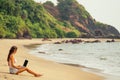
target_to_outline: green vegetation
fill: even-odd
[[[70,25],[63,25],[65,24],[57,20],[45,10],[42,4],[38,3],[36,3],[32,0],[0,0],[0,38],[32,38],[30,37],[37,38],[58,38],[67,37],[66,34],[70,31],[66,31],[62,29],[66,27],[69,28],[71,32],[72,31],[77,30]],[[52,3],[48,2],[48,4],[55,6]],[[79,34],[79,31],[78,33],[75,34]]]
[[[75,0],[58,0],[58,5],[55,6],[51,1],[47,1],[47,2],[43,4],[39,3],[36,3],[32,0],[0,0],[0,38],[53,38],[76,37],[80,37],[84,35],[82,34],[91,35],[89,34],[95,35],[93,34],[95,30],[96,29],[100,29],[100,31],[102,31],[104,35],[117,36],[119,35],[119,32],[114,28],[112,26],[101,23],[95,21],[85,9],[82,5],[81,5]],[[45,5],[51,10],[48,10],[53,12],[48,12],[44,5]],[[53,13],[54,15],[50,14]]]

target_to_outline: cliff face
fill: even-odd
[[[114,38],[112,37],[116,38],[114,37],[118,38],[120,34],[119,34],[118,30],[113,27],[113,26],[101,23],[97,21],[93,18],[92,17],[85,9],[84,7],[75,0],[57,0],[59,1],[57,5],[56,6],[52,5],[51,6],[52,2],[49,1],[45,3],[44,4],[45,9],[58,20],[61,21],[66,21],[70,22],[73,26],[81,32],[83,33],[82,36],[83,37],[110,37]]]

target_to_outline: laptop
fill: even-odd
[[[24,67],[26,67],[28,63],[28,60],[25,60],[23,66]]]

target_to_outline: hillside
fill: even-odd
[[[46,11],[41,3],[37,3],[32,0],[0,0],[0,32],[0,37],[3,38],[53,38],[70,37],[76,37],[80,36],[80,32],[68,23],[65,23],[61,22],[57,20],[50,14]],[[63,25],[67,24],[67,27]],[[72,34],[73,36],[70,35]]]
[[[102,22],[97,21],[86,11],[84,7],[75,0],[58,0],[58,4],[56,6],[54,5],[53,4],[51,1],[46,1],[48,2],[44,3],[44,6],[48,12],[52,15],[58,20],[63,22],[64,21],[70,22],[73,26],[81,32],[82,32],[82,36],[80,37],[109,37],[107,38],[111,37],[110,38],[114,37],[118,38],[120,34],[119,34],[118,30],[113,27],[113,26],[106,24],[100,23]]]
[[[82,5],[78,4],[79,3],[75,0],[57,0],[59,1],[58,5],[54,6],[54,5],[52,2],[48,1],[47,2],[43,4],[34,2],[33,0],[0,0],[0,38],[60,38],[69,37],[67,38],[76,37],[110,37],[119,38],[119,32],[112,26],[98,22],[94,19],[92,17],[85,9]]]

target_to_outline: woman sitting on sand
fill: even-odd
[[[25,71],[26,71],[31,74],[35,76],[36,77],[42,76],[41,75],[36,73],[32,71],[26,67],[20,66],[16,66],[15,63],[16,62],[14,56],[16,54],[17,48],[16,46],[12,46],[10,50],[9,51],[8,58],[7,59],[10,73],[13,74],[17,74],[17,75],[22,72]]]

